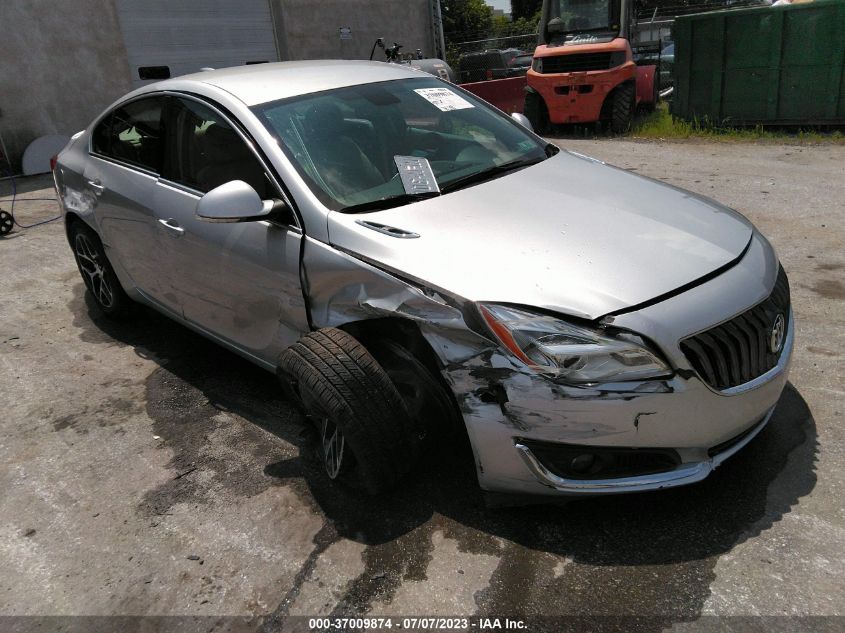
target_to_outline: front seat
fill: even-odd
[[[397,155],[407,155],[407,149],[408,125],[400,110],[393,104],[378,107],[372,118],[377,134],[381,151],[378,157],[381,172],[391,178],[396,172],[397,168],[393,158]]]
[[[303,122],[307,138],[307,150],[319,175],[334,195],[344,198],[361,191],[383,184],[385,180],[374,164],[364,153],[355,141],[345,135],[343,115],[339,107],[331,102],[317,102],[306,111]]]
[[[233,180],[241,180],[252,186],[262,199],[269,198],[267,182],[262,166],[240,136],[231,128],[218,124],[211,124],[199,138],[204,163],[197,173],[198,184],[203,191],[208,191]]]

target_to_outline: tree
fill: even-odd
[[[542,0],[511,0],[511,16],[513,21],[515,22],[521,19],[531,19],[542,10]]]
[[[517,19],[512,22],[513,26],[513,33],[518,34],[537,33],[541,16],[541,12],[539,11],[535,13],[535,14]]]
[[[493,18],[492,31],[492,35],[498,38],[512,36],[532,34],[537,32],[538,25],[540,18],[540,12],[537,13],[527,18],[521,18],[514,20],[509,20],[502,16],[497,16]]]
[[[492,10],[483,0],[441,0],[441,7],[444,35],[446,39],[455,42],[486,38],[490,33],[492,26]]]

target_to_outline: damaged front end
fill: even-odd
[[[568,320],[538,311],[471,301],[402,277],[356,255],[306,237],[303,247],[303,281],[313,327],[343,327],[378,319],[399,319],[414,325],[436,359],[437,369],[450,389],[472,445],[480,487],[486,491],[524,495],[589,495],[650,490],[697,482],[752,439],[764,427],[785,384],[792,343],[792,317],[778,364],[746,389],[725,393],[712,389],[692,368],[678,345],[684,337],[725,319],[716,296],[727,297],[746,307],[760,301],[771,292],[773,256],[762,239],[756,239],[741,262],[718,277],[643,309],[589,322],[579,319]],[[539,318],[526,328],[507,321],[532,316]],[[749,286],[748,278],[763,278],[766,283]],[[583,359],[604,344],[592,361]],[[581,345],[580,354],[572,354],[572,345]]]

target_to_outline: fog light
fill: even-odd
[[[592,467],[595,461],[595,454],[581,454],[572,459],[570,465],[571,470],[577,473],[585,473]]]

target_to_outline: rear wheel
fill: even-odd
[[[131,312],[132,302],[123,289],[111,265],[106,256],[101,241],[95,232],[82,221],[77,221],[72,224],[69,237],[77,265],[86,287],[102,312],[110,318],[117,319],[123,318]]]
[[[401,396],[387,374],[372,355],[353,336],[334,328],[325,328],[306,335],[282,354],[279,364],[285,379],[289,380],[308,416],[315,424],[320,435],[323,466],[331,479],[363,487],[372,495],[395,486],[414,464],[418,453],[419,440]]]
[[[537,92],[526,92],[525,96],[523,112],[528,119],[537,134],[542,135],[549,132],[550,125],[547,107],[542,97]]]
[[[635,103],[635,84],[632,82],[626,82],[616,88],[612,96],[611,126],[611,130],[618,135],[627,132],[630,126]]]

